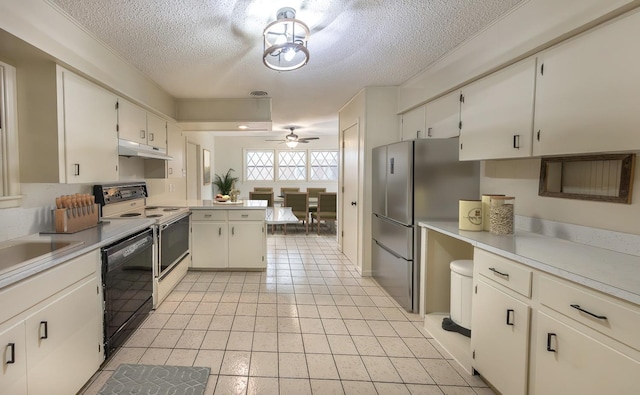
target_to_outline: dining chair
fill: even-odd
[[[263,191],[251,191],[249,192],[250,198],[250,200],[266,200],[267,202],[267,207],[273,207],[274,205],[274,194],[271,190],[271,192]]]
[[[300,188],[298,187],[282,187],[280,190],[280,196],[284,197],[287,192],[300,192]]]
[[[308,192],[286,192],[284,196],[284,207],[290,207],[294,215],[301,221],[305,224],[305,232],[308,236],[308,223],[309,225],[308,208],[309,205],[308,200]],[[284,232],[286,233],[287,226],[288,225],[284,224]]]
[[[326,224],[328,220],[337,221],[337,193],[333,192],[320,192],[318,195],[317,211],[311,213],[312,227],[314,219],[317,221],[317,230],[318,236],[320,233],[320,221],[325,221]]]
[[[309,198],[316,198],[317,200],[318,194],[318,193],[322,192],[326,192],[326,188],[307,188],[307,192],[309,193]],[[313,213],[313,212],[317,211],[317,206],[312,206],[310,205],[309,209],[309,213]]]
[[[273,187],[254,187],[253,190],[255,192],[271,192],[273,191]]]

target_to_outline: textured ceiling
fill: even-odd
[[[287,124],[301,125],[300,135],[337,133],[337,110],[364,86],[399,85],[498,18],[523,0],[51,0],[63,10],[176,98],[214,98],[247,97],[254,90],[267,91],[272,99],[274,130],[281,130]],[[285,5],[297,9],[297,18],[306,23],[312,31],[309,42],[310,62],[299,70],[279,73],[268,69],[262,63],[262,29],[276,18],[276,11]]]

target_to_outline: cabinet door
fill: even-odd
[[[535,59],[527,59],[475,82],[463,89],[463,101],[461,107],[460,151],[459,160],[476,160],[526,157],[531,156],[535,69]]]
[[[266,239],[265,226],[264,222],[242,221],[229,221],[230,232],[229,241],[229,268],[266,268],[265,252],[266,244]]]
[[[598,394],[636,394],[640,386],[640,362],[630,358],[586,335],[540,312],[538,318],[536,330],[537,344],[535,363],[535,376],[532,383],[532,393],[548,395],[559,394],[579,394],[583,395]]]
[[[178,124],[174,123],[168,123],[167,126],[168,153],[173,159],[168,162],[168,178],[181,178],[185,177],[185,166],[184,162],[185,154],[185,139],[182,135],[182,132]]]
[[[401,140],[411,140],[425,137],[425,106],[421,106],[402,114]]]
[[[161,148],[166,150],[167,146],[167,121],[151,113],[147,113],[147,144],[157,148]]]
[[[226,222],[192,221],[192,268],[228,268],[228,227]]]
[[[534,155],[552,155],[640,149],[640,134],[638,130],[640,115],[638,108],[640,101],[640,90],[637,85],[640,80],[640,52],[632,48],[637,48],[637,38],[640,34],[640,12],[635,13],[605,25],[554,48],[542,54],[537,76]]]
[[[5,329],[0,329],[0,345],[2,352],[2,363],[0,373],[0,388],[2,393],[20,395],[25,395],[27,392],[27,370],[25,340],[25,326],[23,320],[15,325]]]
[[[76,393],[97,370],[103,360],[102,339],[102,314],[101,303],[98,291],[98,279],[94,277],[67,293],[57,298],[42,309],[26,319],[27,368],[29,373],[28,380],[29,394],[64,395]]]
[[[426,104],[426,130],[425,137],[430,138],[447,138],[459,136],[460,132],[459,126],[460,118],[461,94],[458,90],[440,98],[432,102]]]
[[[123,99],[118,99],[118,128],[119,138],[144,144],[147,144],[147,114],[145,110],[138,106]]]
[[[116,127],[115,96],[86,80],[67,71],[62,71],[62,79],[64,100],[63,105],[64,117],[61,121],[64,134],[64,166],[61,166],[65,174],[61,174],[61,179],[68,183],[84,183],[118,181],[118,145]]]
[[[477,281],[472,302],[472,311],[471,340],[474,357],[473,368],[489,381],[497,390],[504,394],[525,394],[527,389],[528,352],[530,319],[530,307],[526,304],[482,281]]]

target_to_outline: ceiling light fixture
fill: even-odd
[[[288,142],[287,140],[285,144],[290,148],[294,148],[298,145],[298,141],[296,140],[289,140]]]
[[[307,64],[309,57],[309,52],[307,48],[307,43],[310,33],[307,25],[295,18],[296,12],[293,8],[285,7],[277,11],[277,20],[268,25],[264,30],[263,36],[264,42],[263,63],[269,68],[279,71],[288,71],[297,69]]]

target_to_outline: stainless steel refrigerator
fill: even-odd
[[[479,174],[480,164],[476,161],[458,162],[458,137],[447,139],[423,139],[401,142],[379,147],[373,149],[373,162],[372,275],[377,281],[406,311],[418,312],[419,302],[420,266],[419,262],[420,252],[418,221],[430,219],[434,220],[453,219],[458,220],[458,199],[479,199]]]

